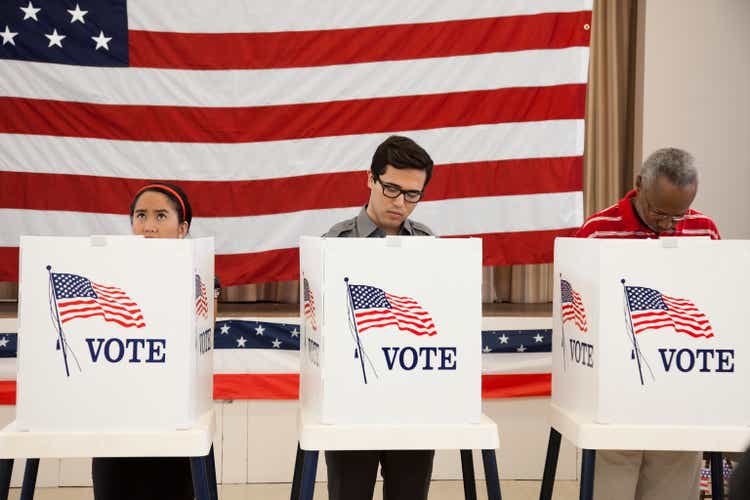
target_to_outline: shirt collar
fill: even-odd
[[[623,223],[628,230],[645,231],[650,233],[654,233],[649,227],[645,225],[637,214],[633,206],[633,202],[637,194],[637,190],[633,189],[626,194],[626,195],[619,203],[620,212],[622,216]]]
[[[357,217],[356,224],[358,233],[360,237],[382,237],[386,236],[385,231],[379,227],[372,221],[367,213],[367,204],[361,210]],[[406,219],[402,225],[399,234],[402,235],[413,235],[414,233],[413,227],[410,220]]]

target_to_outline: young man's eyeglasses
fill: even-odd
[[[418,190],[404,190],[396,185],[384,182],[378,178],[374,180],[379,183],[380,183],[385,197],[395,199],[403,194],[405,201],[409,203],[417,203],[423,197],[423,192]]]

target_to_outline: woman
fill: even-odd
[[[94,458],[92,462],[92,473],[95,499],[100,500],[129,499],[188,500],[194,498],[189,458],[183,457],[145,457],[143,458]],[[151,183],[138,190],[130,206],[131,227],[134,234],[150,238],[184,238],[188,233],[192,217],[192,210],[186,195],[178,186],[166,183]]]

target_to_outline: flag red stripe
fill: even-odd
[[[97,311],[109,315],[119,317],[126,321],[131,321],[135,322],[144,319],[140,312],[136,315],[123,313],[104,309],[97,305],[96,306],[71,309],[61,309],[60,311],[61,317],[80,317],[78,313],[84,313],[92,311]]]
[[[200,217],[233,217],[292,212],[302,210],[336,208],[360,205],[369,195],[363,171],[244,181],[191,181],[175,180],[185,191]],[[425,202],[453,198],[531,194],[581,191],[582,187],[582,157],[563,157],[479,162],[442,165],[436,166],[437,176],[433,177],[425,193]],[[94,213],[127,214],[133,194],[149,180],[62,174],[31,173],[6,171],[0,173],[0,184],[5,187],[0,193],[0,208],[74,211]],[[232,203],[216,203],[216,200],[229,198]],[[29,196],[28,193],[42,193],[46,196]],[[78,196],[85,191],[88,196]]]
[[[511,88],[415,96],[401,96],[329,102],[238,108],[221,108],[79,103],[8,97],[0,97],[0,133],[32,134],[142,141],[230,143],[282,140],[406,130],[417,130],[485,124],[565,119],[583,119],[586,89],[585,83],[542,87]]]
[[[392,309],[367,309],[369,310],[358,312],[356,313],[356,317],[363,322],[371,321],[375,318],[380,317],[389,317],[394,316],[398,318],[404,318],[403,322],[410,322],[407,320],[412,320],[419,323],[409,323],[415,326],[434,326],[431,316],[426,312],[422,313],[422,317]]]
[[[299,374],[291,373],[287,374],[214,374],[214,390],[213,399],[217,401],[226,400],[242,400],[257,399],[280,400],[297,400],[299,393]],[[550,396],[551,392],[551,376],[548,372],[537,374],[488,374],[482,375],[482,399],[517,397]],[[16,380],[1,380],[0,385],[0,405],[14,405],[16,401]]]
[[[639,324],[644,324],[656,321],[661,321],[662,316],[666,320],[675,322],[685,326],[694,326],[701,329],[710,328],[710,323],[704,315],[700,316],[705,319],[698,319],[670,314],[663,312],[664,313],[642,314],[633,314],[633,320]],[[656,319],[650,319],[652,318],[658,318]]]
[[[405,329],[408,325],[420,331],[427,332],[436,330],[434,324],[417,323],[409,321],[396,317],[381,316],[381,317],[361,321],[357,321],[358,326],[361,326],[363,331],[370,328],[384,326],[383,321],[388,322],[384,324],[395,324],[392,322],[396,322],[400,329]]]
[[[183,33],[130,30],[128,36],[130,65],[134,67],[147,67],[177,69],[262,69],[321,66],[395,60],[404,60],[526,50],[555,49],[577,46],[585,47],[589,46],[590,32],[583,27],[591,22],[591,11],[517,16],[325,30],[258,33]]]
[[[93,304],[97,304],[97,301],[94,299],[87,299],[89,300],[81,299],[63,299],[60,301],[58,301],[58,307],[61,311],[68,308],[77,306],[82,305]],[[135,308],[131,309],[118,305],[116,305],[120,303],[106,303],[107,307],[126,312],[132,314],[140,314],[141,312],[140,308],[135,303],[129,304],[135,306]],[[98,305],[102,305],[100,302]]]
[[[299,279],[299,252],[297,248],[291,248],[249,253],[216,255],[216,273],[226,286],[247,283],[262,283],[275,281]],[[483,265],[493,265],[528,264],[550,262],[552,258],[554,238],[571,236],[578,227],[555,230],[466,235],[483,238]],[[18,281],[18,247],[0,247],[0,281]]]
[[[85,318],[89,318],[99,316],[101,316],[106,320],[104,321],[113,322],[127,328],[128,327],[135,327],[140,328],[146,325],[142,322],[124,322],[115,318],[109,317],[101,311],[90,314],[80,314],[76,315],[68,316],[62,319],[62,324],[74,319]]]
[[[417,330],[404,326],[402,323],[395,320],[391,320],[381,323],[368,325],[360,329],[360,333],[373,328],[378,328],[386,326],[396,326],[399,330],[408,332],[419,336],[424,335],[432,336],[438,333],[432,329],[423,329]]]

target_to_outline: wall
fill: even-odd
[[[693,207],[708,214],[714,218],[724,238],[750,238],[750,82],[750,0],[642,0],[640,6],[640,39],[638,87],[636,98],[636,148],[634,157],[637,164],[656,148],[667,146],[682,147],[695,155],[701,172],[699,192]]]

